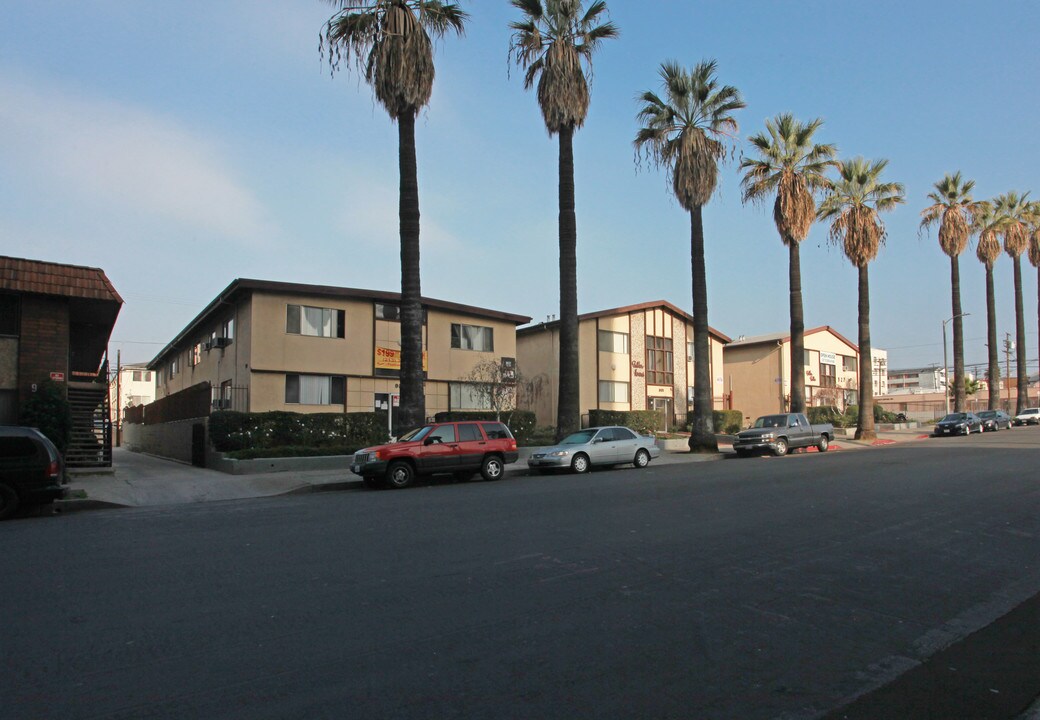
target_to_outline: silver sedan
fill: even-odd
[[[593,465],[606,466],[631,463],[638,468],[646,467],[651,459],[659,457],[660,451],[653,436],[642,436],[627,427],[612,426],[588,428],[574,433],[566,437],[557,445],[536,450],[528,459],[529,468],[541,472],[567,468],[577,473],[587,473]]]

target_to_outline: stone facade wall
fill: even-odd
[[[631,410],[643,410],[647,408],[645,367],[646,357],[645,340],[646,334],[644,314],[640,312],[631,314],[630,354],[632,365],[632,374],[630,392]]]

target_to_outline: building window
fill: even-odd
[[[837,384],[836,381],[836,365],[830,364],[820,364],[820,388],[835,388]]]
[[[174,358],[171,362],[169,368],[169,378],[172,379],[176,375],[179,370],[179,358]]]
[[[449,396],[450,410],[486,410],[491,408],[488,394],[480,391],[476,385],[467,383],[451,383],[449,387]]]
[[[650,384],[669,385],[673,384],[673,363],[672,340],[668,338],[647,336],[646,340],[647,344],[646,382]]]
[[[14,295],[0,295],[0,335],[15,336],[19,336],[20,305],[18,296]]]
[[[132,371],[132,382],[151,382],[151,371]]]
[[[625,382],[603,381],[599,381],[598,388],[599,402],[612,402],[625,403],[629,402],[629,384]]]
[[[229,318],[223,325],[221,330],[223,338],[234,339],[234,318]]]
[[[811,350],[803,350],[803,363],[805,367],[809,367],[811,364]]]
[[[695,347],[693,341],[687,343],[687,362],[691,363],[694,362],[695,352]]]
[[[857,372],[858,368],[857,357],[843,356],[843,370],[846,372]]]
[[[290,404],[327,405],[345,403],[345,376],[308,375],[298,374],[286,374],[285,403]]]
[[[451,348],[487,352],[493,352],[494,348],[493,337],[493,328],[460,324],[451,324]]]
[[[190,355],[190,365],[194,367],[200,364],[201,360],[201,344],[196,344],[191,348]]]
[[[616,332],[604,330],[598,330],[598,351],[622,354],[629,354],[629,335],[625,333]]]
[[[345,311],[333,309],[288,304],[287,309],[286,332],[292,334],[333,338],[344,338]]]
[[[375,315],[376,319],[394,321],[400,321],[400,308],[396,305],[381,303],[375,303]]]

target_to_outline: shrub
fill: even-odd
[[[658,411],[619,411],[596,409],[590,409],[589,415],[591,427],[619,425],[625,426],[641,434],[650,434],[660,429],[662,417]]]
[[[210,414],[209,425],[210,440],[216,450],[223,452],[294,447],[321,448],[324,452],[317,454],[341,454],[328,452],[336,448],[351,447],[356,448],[385,442],[387,438],[386,413],[329,413],[303,414],[279,411],[248,413],[232,411],[220,411]]]
[[[59,451],[64,455],[71,439],[72,419],[71,409],[63,384],[50,380],[38,384],[37,389],[23,406],[19,420],[20,425],[37,428],[52,441]]]
[[[492,411],[460,411],[440,412],[435,415],[435,422],[456,422],[469,420],[486,421],[496,421],[499,416],[502,422],[507,425],[519,444],[527,444],[528,436],[534,432],[536,425],[536,417],[533,412],[524,410],[512,410],[499,413]]]
[[[713,411],[713,426],[717,434],[733,435],[739,432],[743,427],[744,416],[742,411],[736,410],[725,410],[721,411]]]
[[[821,424],[830,423],[836,427],[843,427],[844,418],[843,414],[834,406],[828,405],[824,406],[809,407],[806,411],[807,418],[811,424]]]

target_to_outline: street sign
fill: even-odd
[[[53,381],[61,382],[65,380],[65,374],[62,372],[50,372],[50,379]]]

